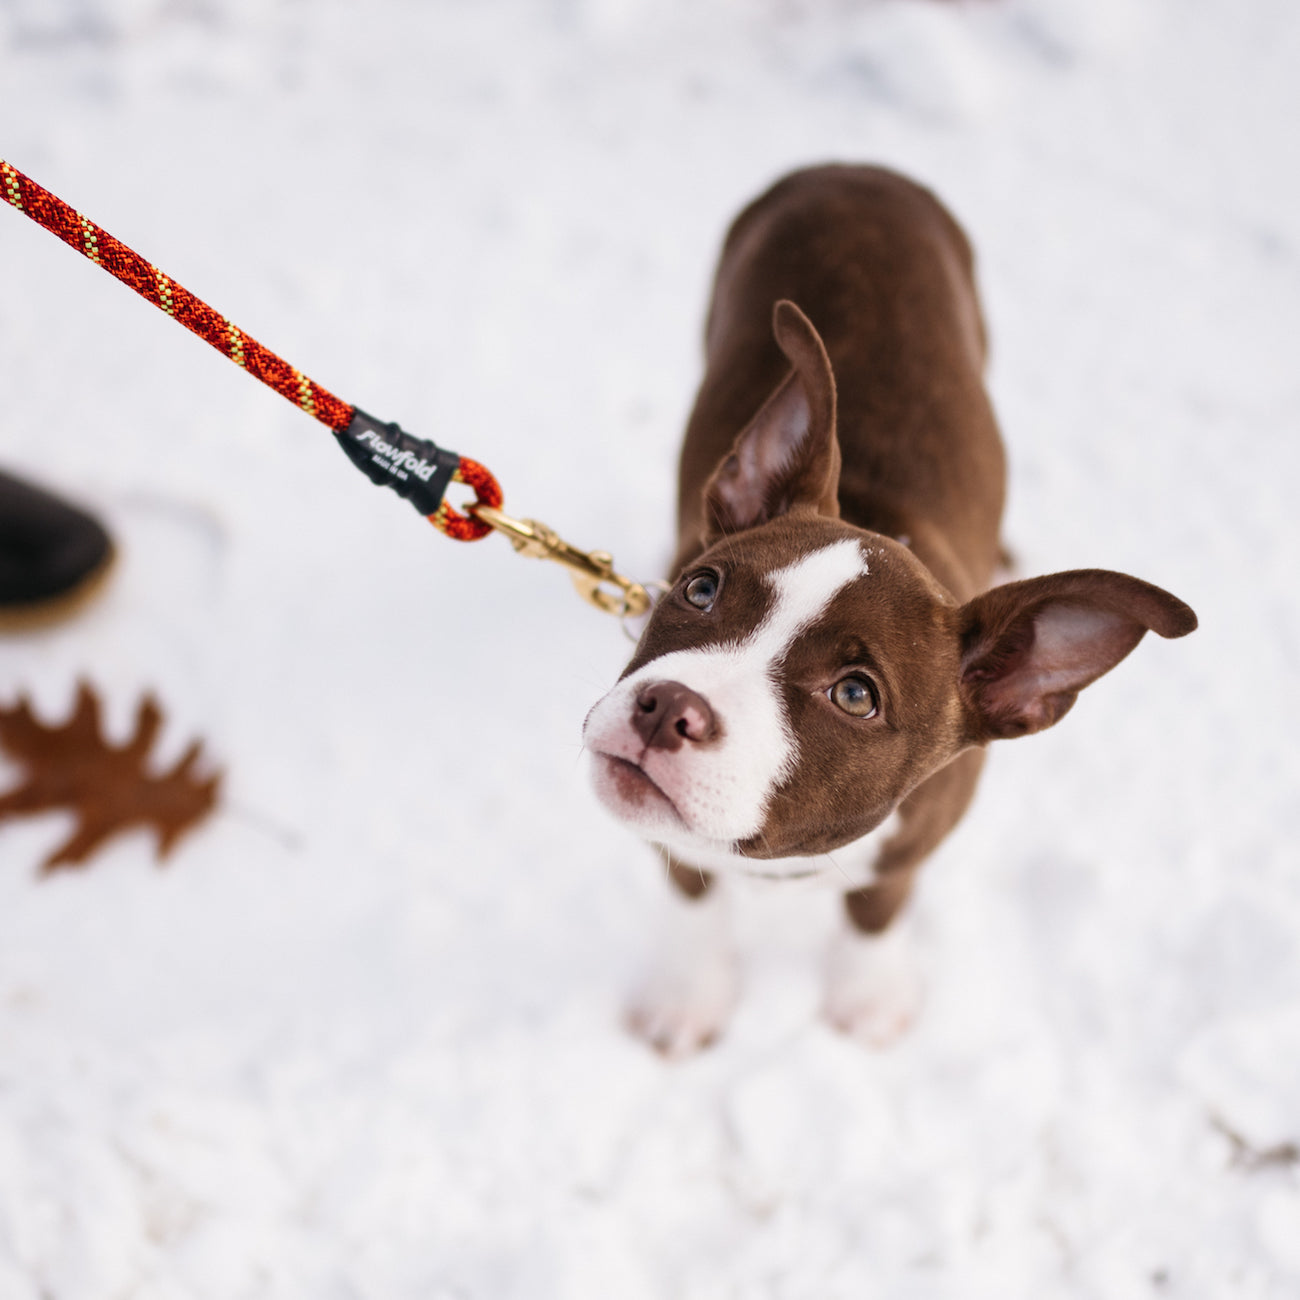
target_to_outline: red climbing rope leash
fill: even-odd
[[[357,409],[333,395],[251,337],[110,234],[6,162],[0,161],[0,184],[9,203],[235,362],[249,373],[337,433],[348,430]],[[460,456],[450,478],[474,488],[479,503],[499,508],[503,496],[493,475],[477,462]],[[428,517],[435,526],[456,540],[476,540],[492,532],[490,525],[464,516],[443,502]]]
[[[6,201],[331,430],[349,458],[371,481],[397,491],[446,535],[460,541],[478,540],[495,530],[504,533],[521,554],[557,560],[569,568],[582,595],[607,612],[637,616],[650,606],[645,588],[615,573],[607,553],[580,551],[534,520],[515,520],[501,513],[502,492],[494,476],[481,464],[406,433],[397,424],[384,423],[328,392],[93,222],[8,163],[0,159],[0,191]],[[449,482],[459,482],[474,490],[475,499],[462,514],[443,499]]]

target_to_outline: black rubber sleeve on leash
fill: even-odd
[[[359,408],[354,408],[352,419],[345,429],[334,431],[336,439],[352,463],[376,485],[387,486],[409,502],[424,516],[435,514],[442,502],[448,485],[461,460],[458,455],[403,431],[398,424],[379,421]]]

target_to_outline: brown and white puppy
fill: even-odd
[[[1083,689],[1123,659],[1148,630],[1178,638],[1196,627],[1194,612],[1167,592],[1124,574],[1084,569],[990,588],[999,560],[1005,470],[1002,444],[982,381],[986,342],[964,233],[930,192],[876,167],[826,166],[789,175],[740,214],[724,245],[706,331],[707,365],[681,451],[675,586],[657,605],[624,676],[590,713],[583,731],[600,800],[667,855],[677,915],[659,964],[633,1008],[632,1024],[661,1051],[678,1056],[708,1043],[721,1031],[736,996],[736,970],[726,930],[720,875],[821,876],[845,889],[845,920],[830,961],[824,1010],[836,1027],[873,1044],[890,1041],[914,1016],[920,988],[898,917],[920,865],[968,807],[989,740],[1031,734],[1060,720]]]

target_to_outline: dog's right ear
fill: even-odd
[[[794,368],[737,438],[731,452],[716,469],[705,489],[706,523],[709,539],[751,528],[803,506],[834,518],[839,516],[837,495],[840,469],[840,452],[836,435],[836,400],[833,373],[823,342],[810,321],[794,303],[783,299],[774,306],[773,326],[776,343]]]

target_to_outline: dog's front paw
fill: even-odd
[[[722,1033],[736,1002],[739,986],[737,962],[729,938],[721,899],[710,896],[695,901],[673,897],[671,911],[652,965],[629,1002],[626,1019],[629,1029],[663,1055],[674,1060],[686,1057],[712,1044]]]
[[[870,1047],[883,1048],[897,1041],[911,1026],[919,1012],[923,999],[923,985],[911,940],[902,926],[895,926],[878,935],[868,935],[847,927],[838,935],[830,953],[823,1011],[825,1017],[837,1030]]]
[[[668,1059],[681,1059],[711,1045],[723,1032],[736,1001],[738,984],[734,960],[720,960],[695,971],[660,969],[647,979],[633,997],[627,1010],[627,1023],[630,1030]]]

